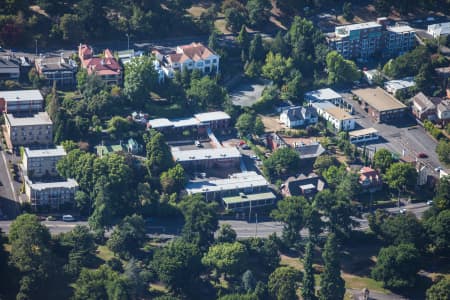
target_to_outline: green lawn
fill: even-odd
[[[102,246],[98,246],[97,251],[97,257],[106,262],[112,259],[114,256],[113,252],[106,247],[108,246],[100,245]]]
[[[179,104],[178,103],[170,104],[161,104],[153,101],[146,104],[145,111],[149,113],[150,114],[150,118],[176,118],[185,117],[190,115],[190,112]]]

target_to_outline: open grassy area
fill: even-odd
[[[113,252],[106,247],[108,246],[100,245],[102,246],[98,246],[97,251],[97,257],[106,262],[107,261],[111,260],[114,256]]]
[[[191,114],[181,105],[176,103],[172,104],[160,103],[151,101],[147,103],[144,110],[150,114],[150,118],[153,118],[157,116],[161,118],[176,118],[189,116]]]
[[[199,18],[204,11],[205,13],[207,9],[201,6],[195,5],[188,9],[187,8],[188,13],[195,18]]]
[[[232,33],[226,28],[226,20],[224,19],[217,19],[214,24],[216,29],[223,34],[228,34]]]

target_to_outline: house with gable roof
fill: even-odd
[[[78,54],[81,62],[81,68],[86,69],[88,74],[97,76],[101,79],[106,83],[112,85],[120,85],[122,82],[122,68],[109,49],[105,49],[102,57],[98,57],[94,56],[93,48],[85,44],[79,44]]]

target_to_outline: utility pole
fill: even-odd
[[[129,44],[131,43],[129,42],[130,38],[129,33],[126,33],[127,39],[127,50],[131,49],[130,48]]]

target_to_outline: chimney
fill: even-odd
[[[105,63],[105,61],[102,57],[101,62],[102,67]]]

